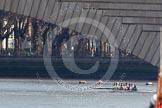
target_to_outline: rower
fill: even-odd
[[[157,94],[154,94],[150,101],[150,103],[149,108],[155,108],[156,103],[157,99]]]

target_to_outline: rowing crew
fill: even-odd
[[[117,82],[113,84],[113,90],[124,90],[137,91],[137,88],[135,84],[123,83],[121,83]]]

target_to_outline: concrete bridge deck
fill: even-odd
[[[162,24],[162,0],[0,0],[0,10],[4,10],[4,11],[39,19],[45,21],[69,28],[87,35],[93,35],[97,37],[97,38],[114,45],[122,50],[124,50],[156,66],[159,66],[160,52],[160,27]],[[116,39],[116,44],[115,42]]]

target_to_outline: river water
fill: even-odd
[[[156,91],[157,84],[156,84],[152,86],[146,86],[145,83],[147,82],[133,82],[137,85],[138,89],[138,92],[114,92],[107,88],[111,88],[113,82],[107,82],[103,85],[101,86],[97,86],[98,89],[87,89],[82,90],[83,87],[88,86],[94,85],[95,81],[87,81],[87,84],[83,85],[78,84],[79,81],[75,80],[67,80],[63,83],[59,84],[56,83],[56,81],[42,80],[26,80],[18,79],[20,80],[12,79],[1,79],[0,82],[0,107],[3,108],[148,108],[149,102],[151,97]],[[72,87],[77,88],[81,87],[79,88],[81,89],[71,89]],[[66,85],[70,85],[71,86],[66,86]]]

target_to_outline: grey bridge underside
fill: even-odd
[[[162,0],[0,0],[0,10],[2,10],[14,13],[21,15],[28,16],[63,26],[65,26],[62,22],[66,22],[67,26],[66,27],[70,28],[71,30],[75,30],[84,34],[92,35],[97,36],[97,38],[110,43],[121,49],[126,51],[156,66],[159,66],[160,58],[160,27],[162,24]],[[113,38],[114,37],[117,43],[116,44]],[[108,29],[112,33],[107,32]]]

